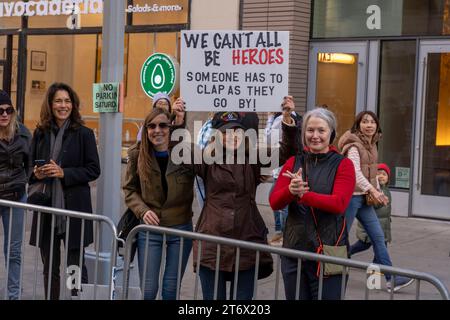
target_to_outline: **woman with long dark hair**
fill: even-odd
[[[69,85],[62,83],[54,83],[49,87],[41,108],[40,119],[33,136],[31,154],[33,174],[30,179],[30,185],[40,182],[44,182],[51,198],[45,205],[58,208],[82,212],[92,212],[91,196],[89,183],[97,179],[100,174],[99,159],[94,132],[85,126],[80,114],[80,101],[76,92]],[[38,227],[38,214],[34,214],[33,218],[30,244],[39,246],[44,267],[44,282],[46,298],[59,299],[60,291],[60,244],[64,241],[68,232],[68,243],[64,243],[67,253],[67,266],[79,266],[82,272],[81,283],[87,283],[87,271],[84,261],[84,248],[93,242],[93,225],[91,220],[85,221],[71,218],[68,229],[66,229],[66,218],[62,216],[55,216],[53,223],[51,215],[43,214],[40,218],[40,224]],[[51,248],[51,240],[52,228],[54,229],[53,248]],[[84,239],[81,239],[82,222],[84,225]],[[77,290],[73,289],[71,294],[76,295]],[[51,275],[49,273],[51,260],[52,262]]]
[[[378,164],[378,158],[377,143],[381,137],[381,130],[378,118],[372,111],[363,111],[358,114],[351,129],[345,132],[339,141],[338,145],[344,155],[346,155],[354,164],[356,176],[356,184],[351,201],[346,211],[347,229],[349,232],[355,217],[360,221],[367,233],[372,243],[375,256],[375,261],[380,264],[392,266],[392,264],[386,245],[383,231],[372,204],[365,202],[368,194],[377,202],[386,206],[388,199],[380,190],[380,186],[377,180]],[[397,291],[411,284],[415,280],[410,278],[399,276],[395,277],[395,283],[391,283],[391,274],[384,274],[387,281],[387,289]]]
[[[170,156],[170,112],[160,108],[154,108],[145,119],[142,140],[129,149],[129,157],[123,189],[125,194],[125,203],[144,224],[167,227],[187,231],[192,231],[192,210],[194,174],[190,168],[174,164]],[[161,234],[139,232],[137,239],[138,264],[141,281],[144,285],[144,299],[155,299],[159,288],[159,277],[164,239]],[[168,236],[166,242],[166,258],[162,286],[162,298],[167,301],[176,299],[181,238],[177,236]],[[192,241],[184,238],[183,249],[181,256],[181,278],[182,278],[192,246]],[[148,246],[147,262],[145,260],[145,253]]]

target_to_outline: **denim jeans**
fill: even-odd
[[[152,300],[156,299],[159,287],[159,279],[162,255],[163,235],[148,232],[148,242],[146,242],[147,236],[147,232],[139,232],[137,241],[138,262],[141,286],[143,282],[143,277],[145,253],[146,246],[148,245],[146,272],[144,284],[144,299],[148,300]],[[164,272],[162,284],[162,300],[176,300],[176,294],[181,238],[177,236],[170,236],[166,235],[166,259],[164,268]],[[181,275],[180,284],[183,277],[192,246],[192,240],[185,238],[183,243],[181,267]],[[187,223],[189,224],[173,226],[170,228],[187,231],[193,231],[192,223]]]
[[[299,295],[299,300],[318,300],[319,279],[316,274],[318,264],[314,261],[303,261],[301,267]],[[295,300],[297,280],[297,259],[281,256],[281,270],[284,282],[285,290],[286,300]],[[335,276],[323,277],[322,300],[341,300],[342,280],[342,275],[333,275]]]
[[[12,216],[10,217],[10,207],[0,207],[0,215],[2,219],[4,232],[4,245],[5,267],[6,269],[6,264],[8,252],[8,240],[10,240],[9,253],[8,288],[8,298],[11,300],[16,300],[20,298],[21,257],[22,241],[23,233],[24,213],[24,209],[14,208],[12,210]],[[26,194],[18,201],[21,202],[26,202]],[[9,239],[9,230],[10,220],[11,222],[11,239]]]
[[[201,211],[204,205],[204,201],[206,198],[205,188],[203,179],[201,177],[197,176],[196,175],[194,182],[194,187],[196,194],[196,196],[198,203],[200,211]]]
[[[371,242],[364,242],[360,240],[357,240],[350,248],[350,256],[357,253],[364,251],[368,249],[372,246]],[[373,263],[380,264],[374,255],[373,262]],[[385,242],[386,247],[387,247],[387,243]]]
[[[251,269],[238,272],[238,283],[236,295],[237,300],[253,300],[253,289],[254,285],[255,269],[251,267]],[[201,283],[203,296],[203,300],[214,300],[215,271],[206,267],[200,266],[199,275]],[[217,300],[226,300],[226,282],[231,281],[229,296],[229,300],[233,300],[234,284],[234,279],[235,273],[231,272],[219,271],[219,275],[217,293]]]
[[[285,224],[288,214],[288,206],[286,206],[286,207],[280,210],[273,211],[275,224],[275,232],[281,233],[284,232]],[[274,179],[269,195],[270,195],[276,183],[277,179]]]
[[[376,261],[383,265],[392,266],[392,263],[385,243],[384,233],[381,227],[379,220],[373,207],[365,205],[365,197],[362,195],[353,195],[349,205],[345,213],[348,233],[349,232],[355,217],[360,221],[367,233],[372,243]],[[385,274],[386,280],[390,280],[391,276],[390,274]]]

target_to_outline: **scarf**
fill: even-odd
[[[54,160],[59,166],[61,162],[61,150],[63,141],[63,137],[66,130],[70,124],[70,120],[67,120],[59,130],[56,136],[53,129],[50,130],[51,140],[51,155],[50,159]],[[57,208],[65,209],[64,193],[62,185],[61,179],[55,177],[52,182],[51,188],[52,196],[52,207]],[[56,216],[56,234],[60,235],[66,232],[66,216]]]

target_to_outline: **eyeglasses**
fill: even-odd
[[[155,105],[157,107],[167,107],[169,106],[169,102],[168,101],[164,99],[161,99],[157,101]]]
[[[161,123],[157,123],[159,124],[154,123],[150,123],[146,125],[147,130],[148,129],[152,129],[152,130],[156,129],[157,125],[160,129],[166,129],[170,127],[171,126],[167,123],[163,122]]]
[[[58,100],[54,100],[53,103],[57,105],[62,105],[63,103],[66,104],[72,104],[72,101],[69,99],[61,100],[63,99],[56,99]]]
[[[4,115],[5,111],[7,115],[9,115],[13,113],[14,113],[14,108],[12,107],[7,107],[6,109],[2,108],[0,108],[0,115]]]

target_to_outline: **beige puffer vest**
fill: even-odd
[[[380,136],[377,132],[371,141],[365,136],[361,133],[357,132],[352,134],[349,129],[342,136],[339,140],[338,146],[341,151],[343,155],[348,156],[348,152],[351,147],[356,147],[358,150],[360,158],[361,170],[363,174],[376,189],[378,186],[376,178],[377,173],[378,157],[378,153],[376,143],[379,140]],[[355,192],[363,193],[363,191],[357,186],[355,186]]]

